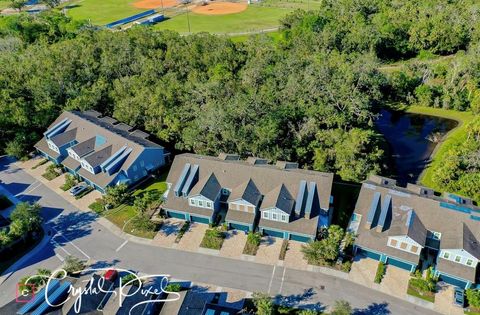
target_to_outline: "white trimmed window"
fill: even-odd
[[[198,200],[198,206],[203,207],[203,201],[202,200]]]
[[[194,199],[189,199],[189,201],[190,205],[195,206],[196,203]]]
[[[461,263],[461,256],[457,255],[455,258],[455,262],[459,263],[460,261]]]
[[[207,201],[206,204],[207,208],[212,208],[212,203],[209,201]]]
[[[272,213],[272,218],[273,220],[277,220],[277,214],[276,213]]]
[[[286,215],[281,215],[281,221],[286,222]]]
[[[466,264],[466,265],[471,266],[473,265],[473,260],[471,259],[467,259]]]
[[[450,253],[448,252],[444,252],[443,257],[443,258],[448,259],[449,259],[450,255]]]
[[[268,219],[269,217],[269,213],[267,212],[263,212],[263,218]]]

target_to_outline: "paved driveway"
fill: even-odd
[[[435,314],[435,313],[391,296],[378,292],[348,281],[319,273],[308,272],[208,255],[135,243],[119,238],[97,222],[97,217],[91,212],[81,212],[45,186],[4,158],[0,158],[0,184],[23,200],[38,201],[44,208],[42,213],[50,228],[56,234],[51,242],[45,245],[39,254],[28,258],[20,268],[6,279],[0,286],[0,307],[14,298],[16,284],[20,278],[34,273],[39,268],[56,269],[62,262],[62,258],[69,254],[96,262],[96,266],[116,265],[116,267],[142,271],[149,274],[167,273],[178,279],[186,279],[196,282],[215,284],[217,286],[238,289],[250,292],[257,291],[269,292],[273,294],[281,293],[290,303],[321,307],[332,304],[339,299],[349,300],[363,314],[375,312],[379,314]]]

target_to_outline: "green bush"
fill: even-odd
[[[64,191],[66,191],[70,189],[76,185],[76,180],[74,176],[70,174],[67,174],[65,177],[65,182],[60,188]]]
[[[350,261],[346,261],[342,263],[341,268],[342,271],[347,273],[350,272],[352,266],[352,262]]]
[[[65,258],[63,268],[69,275],[82,271],[85,267],[86,266],[85,262],[76,257],[70,255]]]
[[[225,237],[224,232],[221,231],[217,228],[213,228],[211,229],[207,229],[200,245],[202,247],[212,249],[220,250],[222,246]]]
[[[175,241],[175,243],[179,243],[181,239],[185,233],[189,228],[190,226],[190,222],[188,221],[186,221],[182,226],[177,235]]]
[[[255,233],[251,231],[248,234],[247,240],[243,251],[243,254],[250,255],[256,255],[259,246],[261,241],[261,236],[259,232]]]
[[[57,166],[53,164],[51,164],[46,168],[46,172],[41,175],[48,180],[52,180],[60,175],[60,173]]]
[[[156,224],[149,219],[146,215],[140,214],[139,214],[131,220],[130,225],[135,229],[143,231],[155,231],[157,226]]]
[[[380,284],[386,272],[386,267],[385,263],[381,262],[379,262],[376,272],[376,273],[375,277],[374,282]]]
[[[98,214],[100,214],[104,212],[105,210],[104,204],[102,199],[97,199],[96,201],[89,205],[89,208]]]
[[[141,286],[141,282],[140,284],[139,281],[136,275],[131,273],[128,273],[128,274],[122,277],[121,280],[121,285],[123,286],[127,285],[127,282],[130,285],[137,286]]]
[[[165,291],[172,292],[179,292],[181,289],[182,288],[180,283],[172,283],[168,284],[165,288]]]
[[[32,167],[32,171],[33,170],[45,164],[50,160],[46,159],[42,159],[41,161],[36,164],[36,165]]]
[[[279,256],[279,260],[284,260],[285,258],[286,253],[288,249],[288,240],[284,239],[282,243],[281,250]]]
[[[480,290],[476,289],[467,289],[466,291],[466,295],[468,303],[468,305],[476,308],[480,308]]]

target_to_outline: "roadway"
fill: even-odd
[[[437,314],[437,313],[346,280],[314,272],[309,272],[268,265],[158,247],[127,241],[119,237],[97,222],[97,218],[93,213],[80,211],[50,189],[22,170],[5,157],[0,157],[0,185],[21,200],[38,202],[43,206],[42,215],[53,236],[50,242],[46,243],[39,252],[31,256],[11,275],[0,280],[0,307],[15,298],[16,283],[24,276],[35,274],[38,268],[45,268],[53,270],[61,266],[63,259],[70,254],[82,259],[96,261],[95,266],[102,267],[113,265],[119,268],[134,270],[149,274],[170,274],[173,278],[254,292],[257,291],[266,292],[291,305],[309,305],[320,309],[342,299],[349,301],[359,314]]]

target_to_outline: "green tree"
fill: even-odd
[[[27,1],[23,0],[10,0],[11,3],[11,7],[20,11],[21,11],[24,6],[26,5]]]
[[[18,139],[13,139],[15,140],[10,141],[6,144],[5,153],[18,159],[19,159],[23,158],[26,154],[26,150],[25,141],[22,141]]]
[[[330,314],[333,315],[349,315],[353,313],[353,310],[349,302],[342,300],[338,300],[340,301],[336,301],[332,311]]]
[[[135,208],[141,213],[144,213],[153,210],[158,207],[161,203],[160,199],[161,195],[156,191],[148,191],[144,193],[135,197],[134,204]]]
[[[61,2],[61,0],[42,0],[41,2],[48,6],[48,7],[52,9],[53,8],[57,7]]]
[[[302,246],[302,251],[305,257],[309,263],[314,264],[320,265],[324,263],[330,263],[336,260],[338,256],[339,252],[340,245],[345,233],[342,228],[336,225],[331,225],[328,229],[328,236],[320,241],[315,241]]]
[[[258,292],[254,292],[252,296],[253,300],[253,302],[257,310],[256,314],[261,315],[273,315],[274,313],[274,305],[271,297],[267,294]]]
[[[107,187],[105,195],[103,197],[105,203],[113,207],[117,207],[125,201],[129,194],[128,193],[128,186],[124,184],[118,184],[120,185],[111,186]]]
[[[479,306],[480,308],[480,290],[471,289],[467,289],[466,292],[466,294],[467,300],[470,306],[478,308]]]

